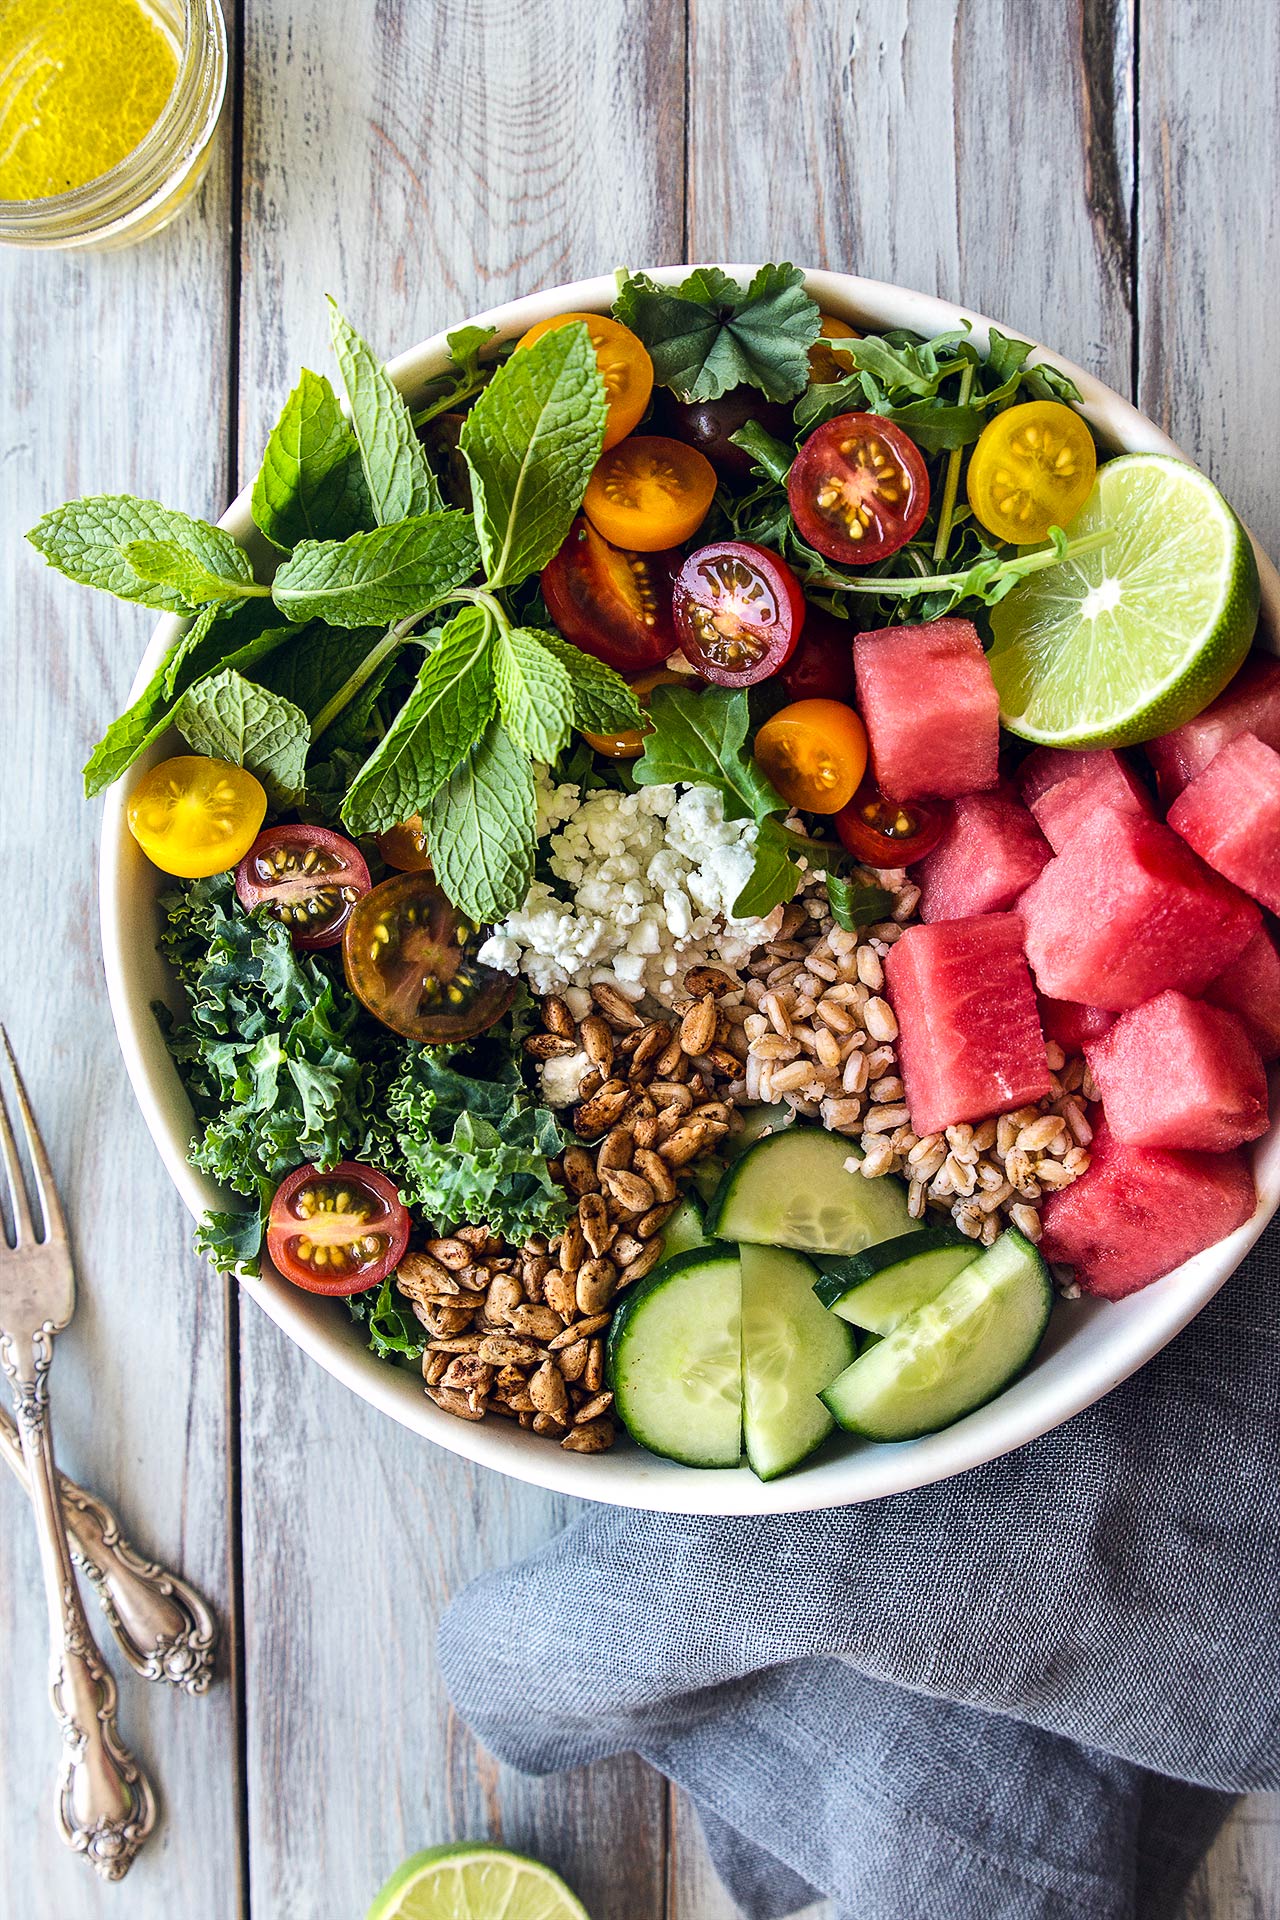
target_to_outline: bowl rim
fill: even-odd
[[[710,1472],[676,1465],[627,1447],[598,1455],[571,1454],[503,1421],[461,1422],[435,1407],[421,1391],[420,1375],[376,1359],[332,1303],[298,1291],[272,1270],[239,1283],[285,1333],[323,1368],[383,1414],[463,1458],[550,1491],[640,1510],[723,1516],[793,1513],[843,1506],[926,1486],[997,1459],[1071,1419],[1133,1374],[1185,1327],[1228,1279],[1280,1206],[1280,1117],[1254,1151],[1259,1204],[1249,1223],[1153,1285],[1119,1303],[1058,1302],[1049,1360],[1101,1311],[1106,1317],[1107,1338],[1090,1341],[1061,1367],[1040,1374],[1040,1362],[1002,1395],[943,1432],[893,1446],[826,1445],[796,1473],[763,1483],[744,1466]],[[145,1123],[171,1180],[194,1219],[225,1195],[186,1159],[192,1111],[152,1009],[165,978],[157,955],[136,945],[137,895],[160,884],[129,836],[124,813],[129,779],[121,778],[105,794],[99,867],[100,936],[110,1006],[124,1062]],[[928,336],[967,322],[983,348],[993,325],[1021,340],[1027,336],[937,295],[830,270],[804,269],[806,286],[822,308],[879,326],[904,326]],[[1082,414],[1118,450],[1188,456],[1119,393],[1038,341],[1036,355],[1074,380],[1083,397]],[[565,311],[607,311],[615,294],[615,275],[602,274],[522,296],[454,324],[493,325],[500,340],[516,338],[538,320]],[[420,342],[386,363],[397,386],[410,393],[446,364],[448,329]],[[270,552],[252,525],[249,484],[217,522],[262,559]],[[129,694],[135,699],[183,623],[167,615],[154,628]],[[1255,540],[1269,635],[1280,635],[1280,575]],[[660,285],[678,282],[693,269],[681,264],[645,269]],[[755,264],[724,264],[732,278],[751,277]],[[131,775],[168,751],[160,740]]]

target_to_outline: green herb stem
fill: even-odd
[[[938,526],[933,551],[933,559],[938,565],[944,561],[949,543],[958,488],[963,449],[957,445],[949,454]],[[972,361],[965,361],[962,373],[957,404],[962,408],[969,406],[976,367]]]
[[[487,366],[478,370],[474,378],[464,381],[460,381],[412,414],[412,422],[415,429],[419,430],[444,413],[459,409],[483,389],[492,375],[493,368]]]
[[[763,470],[771,480],[780,485],[785,484],[786,478],[795,457],[795,450],[770,434],[757,421],[749,420],[729,436],[730,441],[748,454],[757,466]]]
[[[863,577],[832,582],[832,590],[888,597],[914,597],[926,592],[962,589],[977,568],[962,572],[943,573],[908,579],[888,577]],[[1102,529],[1061,546],[1041,548],[1029,554],[1020,555],[993,568],[986,583],[998,578],[1017,578],[1047,569],[1069,559],[1078,558],[1103,546],[1110,536],[1110,529]]]
[[[392,626],[380,641],[373,646],[331,698],[323,706],[312,723],[312,739],[317,742],[388,658],[409,636],[420,615],[415,615]]]

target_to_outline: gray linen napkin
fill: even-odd
[[[595,1508],[525,1564],[483,1577],[456,1600],[439,1631],[444,1674],[459,1710],[492,1752],[527,1773],[546,1773],[628,1750],[641,1754],[694,1796],[722,1879],[751,1920],[773,1920],[825,1895],[858,1920],[1165,1920],[1234,1795],[1280,1785],[1280,1234],[1274,1230],[1192,1326],[1130,1382],[1056,1432],[993,1464],[927,1489],[844,1510],[762,1520],[678,1519]]]

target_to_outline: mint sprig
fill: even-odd
[[[277,572],[272,589],[276,604],[292,621],[319,619],[341,628],[419,619],[447,599],[474,574],[480,553],[470,517],[454,509],[428,512],[339,541],[302,542]]]
[[[536,805],[531,765],[497,720],[493,720],[447,781],[422,808],[423,827],[437,877],[450,900],[482,922],[497,922],[526,898],[532,877],[535,852]]]
[[[172,720],[193,751],[246,768],[261,781],[271,805],[280,809],[298,805],[303,797],[310,730],[305,713],[285,697],[256,685],[231,668],[202,680],[180,699]]]
[[[377,357],[330,300],[331,339],[350,408],[351,421],[375,518],[381,526],[438,510],[443,504],[438,485],[417,436],[409,408]]]
[[[220,583],[237,578],[251,582],[253,577],[241,550],[226,531],[155,502],[124,495],[96,495],[69,502],[45,515],[26,536],[48,562],[73,581],[107,590],[116,597],[168,613],[190,614],[200,605],[169,578],[148,578],[131,564],[126,554],[129,546],[163,547],[168,555],[178,550]]]
[[[342,538],[375,525],[374,512],[355,434],[328,379],[304,368],[268,439],[251,497],[254,522],[271,543],[287,553],[305,539]]]

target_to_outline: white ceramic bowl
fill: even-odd
[[[1252,1222],[1155,1284],[1121,1303],[1059,1302],[1044,1346],[1030,1371],[996,1400],[940,1434],[893,1446],[869,1446],[836,1436],[799,1472],[764,1485],[746,1469],[701,1471],[659,1460],[626,1443],[600,1456],[575,1456],[502,1420],[466,1424],[439,1411],[425,1398],[419,1375],[374,1359],[341,1304],[298,1291],[271,1271],[244,1285],[255,1300],[307,1353],[359,1395],[426,1439],[498,1471],[557,1491],[631,1507],[708,1514],[768,1514],[843,1505],[927,1484],[1000,1456],[1065,1421],[1124,1380],[1166,1344],[1228,1279],[1280,1203],[1280,1122],[1255,1149],[1259,1204]],[[125,1063],[148,1127],[174,1184],[194,1217],[211,1206],[233,1204],[185,1158],[193,1123],[189,1104],[151,1009],[157,999],[172,999],[173,986],[156,951],[156,897],[164,883],[126,831],[126,779],[106,796],[100,872],[101,931],[109,996]],[[968,320],[980,347],[986,344],[989,322],[941,299],[838,273],[808,272],[807,287],[823,308],[869,331],[902,326],[930,336]],[[1042,357],[1074,378],[1084,397],[1084,414],[1114,450],[1179,453],[1167,437],[1116,393],[1047,350]],[[476,317],[509,340],[556,311],[609,309],[615,287],[611,275],[515,300]],[[398,384],[410,397],[447,363],[442,333],[403,354],[390,367]],[[1260,552],[1265,642],[1274,649],[1280,630],[1280,575]],[[247,488],[220,521],[261,562],[268,557],[252,526]],[[158,624],[138,672],[135,695],[153,672],[178,625],[168,617]],[[157,743],[144,766],[175,750],[173,739]],[[674,282],[689,271],[685,267],[656,270],[655,279]],[[730,266],[734,277],[750,276],[754,267]]]

